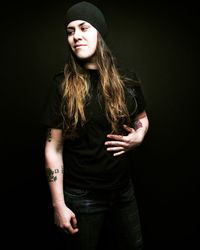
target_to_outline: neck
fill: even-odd
[[[94,63],[88,63],[90,62],[84,64],[84,68],[89,69],[97,69],[97,65]]]
[[[87,69],[97,69],[96,59],[96,55],[93,55],[90,59],[85,61],[84,63],[84,67]]]

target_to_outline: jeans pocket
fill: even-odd
[[[88,194],[88,190],[86,189],[82,189],[76,188],[69,187],[65,188],[64,192],[65,196],[66,198],[66,196],[70,198],[70,197],[73,198],[80,198],[86,196]]]

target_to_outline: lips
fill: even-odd
[[[75,49],[86,46],[86,44],[78,44],[74,46]]]

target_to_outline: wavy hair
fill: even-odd
[[[115,59],[112,54],[110,50],[100,35],[98,34],[97,46],[96,51],[96,58],[97,68],[99,72],[100,95],[105,105],[105,113],[108,121],[111,125],[112,133],[122,133],[122,123],[130,124],[130,119],[127,107],[125,102],[124,83],[125,78],[120,74],[116,66]],[[89,97],[89,93],[90,85],[89,76],[86,70],[81,66],[81,63],[74,55],[71,51],[68,62],[64,68],[64,80],[62,86],[63,94],[62,105],[63,127],[64,135],[68,137],[73,137],[77,132],[79,128],[85,124],[87,118],[86,117],[84,107]]]

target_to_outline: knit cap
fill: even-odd
[[[106,37],[105,36],[107,32],[107,26],[104,15],[103,14],[100,9],[91,3],[85,1],[81,1],[81,2],[75,4],[71,6],[68,10],[66,14],[65,23],[66,27],[71,21],[80,20],[81,20],[85,21],[89,23],[98,30],[102,37]]]

